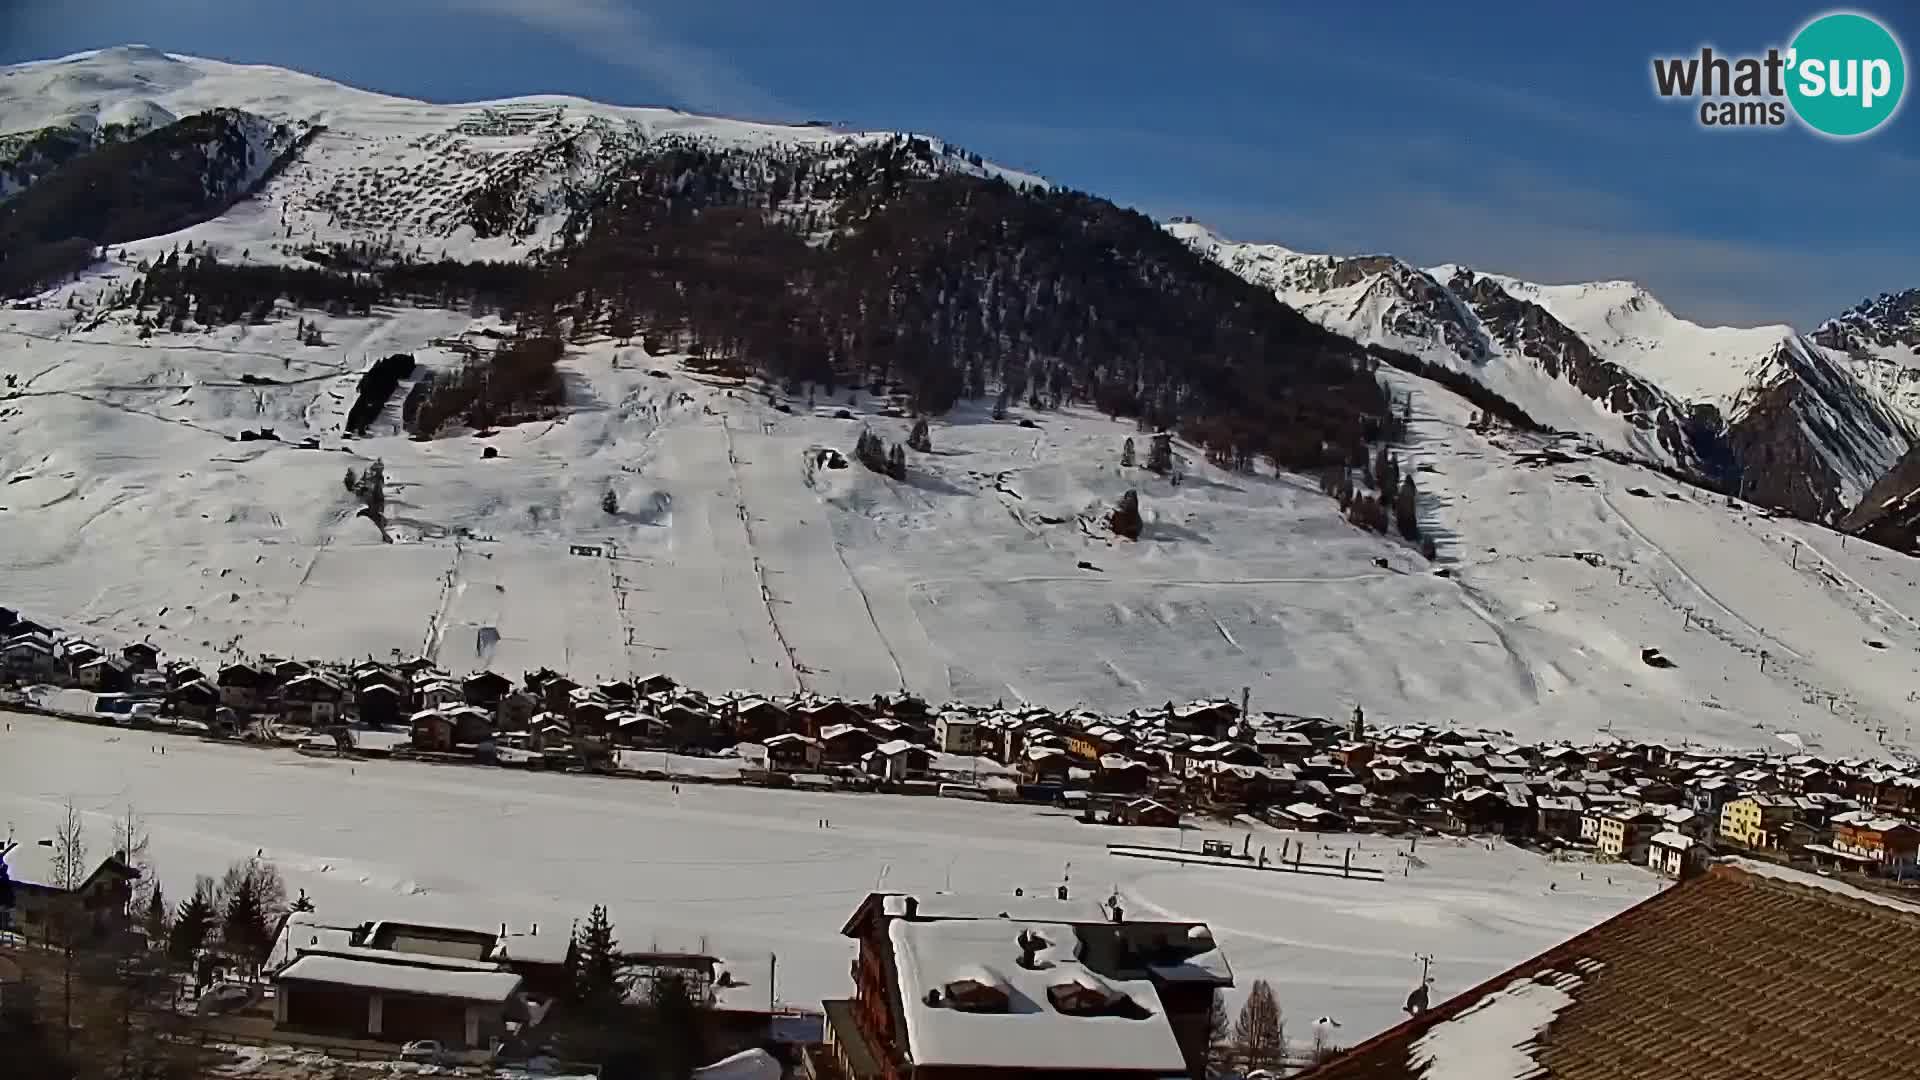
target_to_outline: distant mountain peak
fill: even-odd
[[[1677,315],[1640,282],[1618,279],[1548,285],[1448,262],[1421,270],[1392,255],[1305,255],[1277,245],[1234,243],[1199,225],[1170,224],[1172,233],[1331,329],[1369,344],[1395,348],[1471,375],[1547,424],[1588,434],[1612,449],[1729,483],[1745,463],[1748,495],[1808,517],[1828,520],[1845,512],[1905,451],[1920,423],[1920,290],[1888,294],[1857,306],[1809,339],[1785,323],[1747,327],[1707,326]]]

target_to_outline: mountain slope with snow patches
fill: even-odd
[[[1920,426],[1920,335],[1900,328],[1908,308],[1892,297],[1860,308],[1809,337],[1785,325],[1746,328],[1701,326],[1673,314],[1642,287],[1627,281],[1542,285],[1447,264],[1423,271],[1391,256],[1306,255],[1277,246],[1228,242],[1191,220],[1167,226],[1190,245],[1344,336],[1402,351],[1472,376],[1549,426],[1589,434],[1605,447],[1679,469],[1803,517],[1838,520],[1913,446]]]
[[[567,407],[549,420],[417,442],[383,420],[358,439],[343,433],[359,377],[377,358],[405,352],[427,373],[447,373],[509,330],[496,316],[410,305],[377,306],[362,315],[274,306],[254,322],[157,328],[105,298],[126,295],[149,262],[185,246],[229,260],[299,265],[319,245],[390,245],[466,257],[522,257],[552,241],[605,141],[679,135],[831,145],[865,137],[542,98],[477,107],[406,102],[272,70],[114,50],[10,70],[0,82],[0,129],[108,114],[132,96],[182,117],[217,104],[318,133],[251,198],[180,232],[117,244],[110,259],[0,320],[0,603],[80,632],[212,659],[239,650],[333,657],[426,653],[452,669],[557,667],[583,677],[660,670],[701,688],[1020,700],[1121,709],[1249,688],[1257,708],[1462,724],[1538,738],[1615,734],[1855,753],[1911,744],[1905,695],[1920,672],[1920,575],[1898,563],[1556,439],[1472,425],[1473,408],[1437,383],[1383,370],[1412,409],[1403,458],[1437,564],[1403,541],[1355,529],[1309,478],[1220,468],[1178,442],[1179,482],[1119,462],[1135,426],[1074,406],[993,416],[968,402],[931,424],[932,445],[895,481],[848,461],[863,427],[898,442],[911,424],[884,394],[725,379],[669,350],[578,332],[560,363]],[[1671,441],[1683,402],[1498,280],[1399,264],[1215,247],[1318,320],[1483,378],[1555,426],[1588,431],[1600,445],[1686,466],[1692,443]],[[360,515],[342,476],[380,460],[387,476],[385,530]],[[1853,408],[1843,385],[1773,406],[1844,432]],[[1138,491],[1146,526],[1138,543],[1113,538],[1104,519],[1128,490]],[[472,200],[490,190],[510,227],[486,236]],[[941,148],[947,168],[990,174],[993,166]]]

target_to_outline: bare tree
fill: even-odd
[[[70,799],[65,803],[63,819],[54,839],[53,884],[61,894],[53,898],[48,919],[49,935],[56,935],[63,962],[63,1028],[67,1053],[72,1051],[73,994],[75,971],[75,955],[81,914],[79,892],[88,875],[83,819]]]
[[[157,887],[157,880],[148,853],[150,838],[134,807],[128,805],[123,816],[114,821],[114,853],[119,860],[138,875],[128,899],[127,915],[131,916],[146,909],[151,894]]]
[[[1255,980],[1235,1024],[1234,1039],[1249,1070],[1258,1069],[1276,1070],[1285,1063],[1286,1047],[1282,1014],[1270,985],[1264,980]]]

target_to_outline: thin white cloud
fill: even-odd
[[[619,0],[444,0],[453,9],[509,20],[568,43],[590,56],[635,72],[675,104],[694,110],[771,119],[790,111],[730,62],[708,50],[677,39],[646,11]]]

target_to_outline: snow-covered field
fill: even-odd
[[[562,933],[594,903],[607,903],[622,941],[633,946],[708,947],[765,991],[766,956],[778,955],[776,998],[797,1006],[848,993],[850,945],[837,931],[863,895],[874,887],[1012,898],[1014,889],[1050,894],[1066,875],[1077,898],[1097,901],[1116,889],[1136,916],[1203,919],[1213,925],[1243,990],[1257,977],[1272,981],[1298,1039],[1320,1015],[1338,1020],[1340,1041],[1353,1042],[1394,1022],[1420,971],[1415,953],[1433,954],[1436,999],[1452,995],[1649,895],[1660,886],[1642,869],[1555,862],[1501,845],[1491,851],[1473,841],[1422,840],[1409,872],[1405,840],[1308,836],[1309,854],[1336,860],[1353,844],[1355,863],[1389,870],[1382,883],[1112,858],[1107,843],[1179,844],[1173,831],[1087,826],[1051,809],[898,796],[821,795],[717,786],[664,784],[404,763],[346,762],[8,715],[0,736],[0,814],[22,839],[49,835],[64,799],[86,811],[87,839],[96,852],[110,841],[112,817],[132,804],[151,829],[151,855],[169,895],[185,896],[196,873],[216,874],[233,859],[262,850],[330,921],[401,918]],[[1284,834],[1260,829],[1251,842],[1277,852]],[[1242,843],[1243,832],[1211,830],[1204,835]]]

